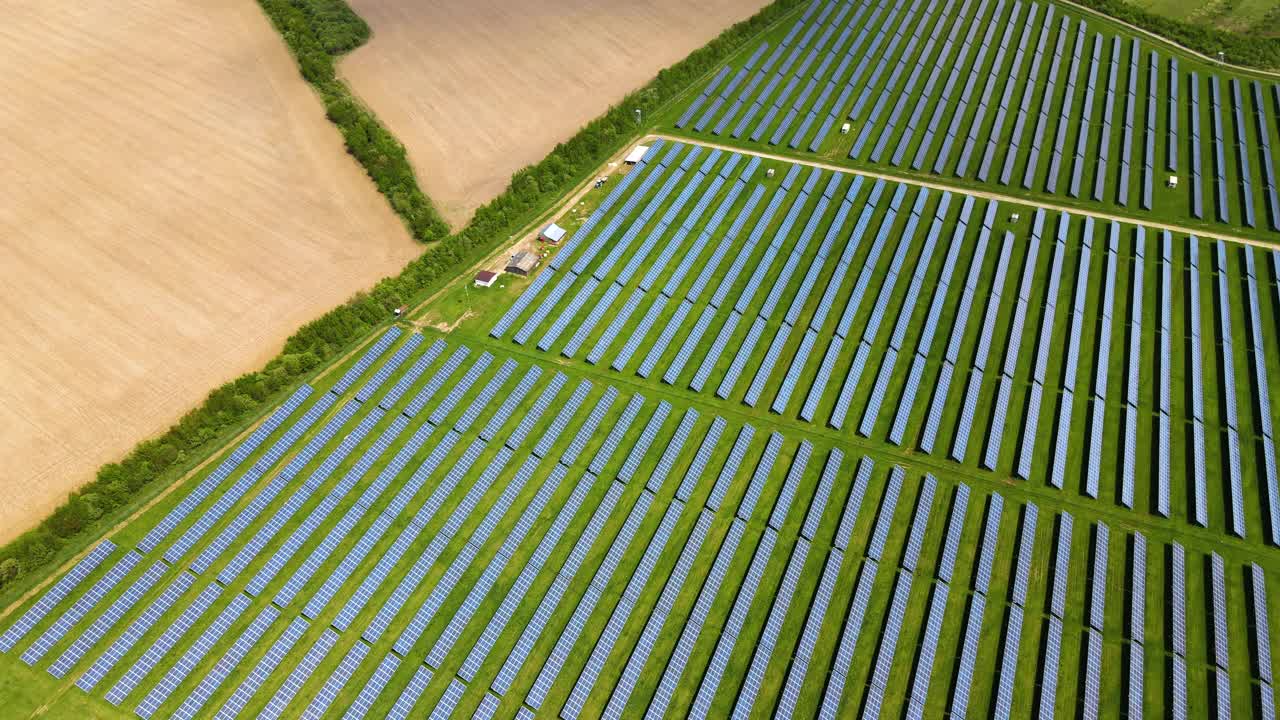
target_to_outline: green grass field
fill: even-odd
[[[453,716],[630,717],[653,714],[765,717],[791,706],[796,716],[857,716],[878,702],[881,717],[945,717],[966,692],[968,716],[1000,716],[1001,658],[1009,654],[1008,714],[1028,717],[1045,700],[1072,717],[1094,701],[1102,718],[1128,717],[1130,655],[1142,652],[1144,716],[1171,714],[1173,662],[1186,664],[1188,716],[1214,712],[1215,625],[1223,626],[1231,717],[1256,717],[1268,670],[1258,667],[1248,570],[1256,562],[1274,596],[1280,565],[1270,538],[1272,503],[1263,419],[1276,416],[1275,397],[1259,408],[1255,359],[1270,379],[1280,373],[1280,281],[1271,251],[1229,242],[1220,267],[1215,242],[1173,233],[1166,263],[1162,235],[1143,221],[1190,223],[1174,195],[1149,218],[1132,208],[1109,251],[1109,221],[1036,210],[1037,191],[997,201],[964,194],[985,184],[928,176],[955,186],[948,192],[862,176],[846,157],[851,138],[834,134],[819,153],[764,149],[848,167],[841,173],[769,158],[708,150],[696,133],[660,144],[647,159],[561,213],[571,236],[530,279],[507,275],[489,289],[462,278],[394,324],[400,334],[377,352],[373,341],[311,381],[312,393],[249,453],[232,447],[108,538],[116,549],[45,614],[34,611],[39,593],[0,620],[0,692],[10,717],[124,717],[149,700],[148,716],[420,716],[453,706]],[[1195,491],[1192,336],[1200,338],[1206,492]],[[1186,548],[1186,651],[1174,649],[1171,547]],[[240,461],[153,546],[146,536],[229,457]],[[1063,616],[1053,615],[1055,541],[1064,513],[1072,517]],[[1086,658],[1094,577],[1102,579],[1101,666],[1091,682]],[[1169,515],[1158,510],[1160,416],[1169,426]],[[1214,615],[1209,557],[1225,560],[1225,612]],[[268,451],[315,407],[327,409],[275,456]],[[945,593],[935,649],[924,643],[931,602]],[[1007,366],[1008,410],[996,443],[997,385]],[[1160,342],[1170,344],[1168,412],[1162,410]],[[889,630],[894,593],[908,584],[897,641]],[[1045,670],[1051,624],[1062,624],[1059,664]],[[136,563],[111,589],[94,590],[125,557]],[[1230,432],[1239,437],[1241,462],[1235,485],[1227,462]],[[954,538],[946,531],[962,485],[969,495]],[[1138,533],[1147,541],[1147,565],[1135,568],[1129,549]],[[1110,530],[1104,567],[1092,540],[1101,524]],[[374,360],[355,380],[339,381],[365,352]],[[1245,259],[1254,256],[1257,306],[1249,298]],[[68,651],[79,656],[61,679],[49,672]],[[1004,507],[986,542],[989,507],[998,494]],[[1141,330],[1130,352],[1138,272]],[[971,683],[961,682],[966,642],[975,661]],[[1236,420],[1227,415],[1227,377],[1235,379]],[[895,467],[902,477],[896,504],[885,501]],[[1121,497],[1130,450],[1134,501]],[[75,685],[95,666],[102,675],[88,692]],[[1242,505],[1242,537],[1232,533],[1232,502]],[[1036,532],[1021,539],[1021,523],[1034,505]],[[1067,426],[1057,428],[1068,391],[1075,397]],[[972,382],[973,420],[966,432],[963,407]],[[1099,469],[1096,498],[1085,483],[1091,463]],[[1136,633],[1129,627],[1136,602],[1147,618]],[[217,593],[207,610],[191,611],[201,593]],[[1280,623],[1280,603],[1269,599],[1267,624]],[[1034,418],[1027,405],[1036,387],[1044,396]],[[928,477],[937,483],[930,503],[919,501]],[[1204,527],[1193,522],[1197,501],[1208,510]],[[1145,576],[1145,593],[1133,596],[1134,572]],[[991,562],[990,585],[978,581],[981,563]],[[856,469],[871,467],[859,498]],[[1064,203],[1116,213],[1113,204]],[[1138,418],[1130,449],[1125,414]],[[1079,369],[1066,372],[1073,345]],[[955,554],[949,583],[943,557]]]

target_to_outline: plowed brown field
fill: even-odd
[[[253,0],[123,0],[119,2],[43,0],[5,3],[0,29],[0,321],[0,541],[8,540],[44,516],[103,462],[117,458],[142,438],[163,430],[215,386],[264,362],[297,327],[402,266],[419,250],[356,163],[344,153],[341,138],[300,76],[284,45]]]
[[[463,225],[475,209],[502,191],[513,172],[544,157],[551,149],[628,92],[645,84],[656,74],[768,3],[762,0],[462,0],[348,0],[375,31],[372,40],[343,60],[339,70],[407,148],[425,190],[453,226]]]

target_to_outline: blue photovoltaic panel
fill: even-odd
[[[261,424],[211,473],[177,506],[171,511],[138,542],[138,549],[145,554],[151,552],[224,481],[229,477],[234,470],[259,448],[310,395],[313,391],[310,385],[303,384]]]
[[[114,589],[132,570],[142,559],[141,555],[134,551],[130,551],[110,568],[105,575],[96,582],[35,641],[21,656],[22,661],[28,665],[33,665],[41,658]]]
[[[414,333],[409,338],[366,382],[355,395],[356,399],[366,403],[372,396],[392,375],[396,373],[403,364],[423,340],[421,335]]]
[[[58,678],[64,677],[92,647],[96,645],[149,591],[168,569],[168,564],[157,561],[113,602],[63,653],[49,668],[50,674]]]
[[[177,688],[200,663],[212,648],[238,619],[252,602],[250,598],[242,594],[237,594],[232,600],[178,660],[152,689],[135,709],[135,713],[142,717],[150,717],[155,714]]]
[[[408,684],[404,687],[387,716],[388,720],[406,720],[410,717],[415,706],[432,677],[432,673],[426,666],[419,666]]]
[[[116,641],[93,664],[77,681],[76,686],[89,693],[130,650],[194,583],[195,577],[187,573],[180,573],[162,595],[150,604],[140,617],[134,620]]]
[[[275,641],[246,678],[222,707],[217,715],[217,720],[230,720],[238,715],[279,665],[283,662],[309,625],[304,618],[295,618],[287,627],[282,635]]]
[[[264,718],[277,718],[293,709],[293,702],[301,688],[311,677],[339,639],[339,635],[334,630],[326,628],[322,634],[293,668],[284,682],[266,705],[259,717]]]
[[[106,694],[105,699],[114,705],[119,705],[157,665],[203,615],[222,592],[222,588],[215,583],[210,583],[198,596],[132,666],[128,671]]]
[[[371,709],[399,666],[399,659],[392,653],[387,653],[354,701],[348,706],[342,720],[359,720],[367,716]]]
[[[398,327],[392,326],[362,354],[355,364],[350,368],[330,390],[332,394],[340,396],[345,393],[356,380],[402,335],[403,331]]]
[[[279,616],[279,611],[269,604],[256,617],[187,697],[172,717],[185,718],[195,718],[213,695],[221,686]]]
[[[115,545],[109,540],[103,540],[56,583],[32,606],[0,636],[0,652],[7,652],[85,580],[115,549]]]
[[[313,697],[302,715],[303,718],[316,719],[323,717],[339,693],[362,662],[368,651],[368,646],[361,642],[357,641],[334,670],[319,691]]]

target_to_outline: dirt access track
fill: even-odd
[[[0,176],[0,477],[0,542],[7,541],[43,518],[103,463],[119,458],[141,439],[160,433],[216,386],[264,363],[298,327],[399,268],[421,251],[351,157],[272,26],[253,0],[83,2],[78,0],[9,3],[0,40]]]
[[[503,191],[516,170],[536,162],[630,91],[643,86],[661,69],[680,60],[731,25],[749,17],[768,3],[762,0],[532,0],[348,0],[373,29],[373,38],[341,61],[340,72],[407,148],[424,190],[454,227],[463,225],[475,209]]]

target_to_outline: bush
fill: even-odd
[[[650,116],[803,0],[776,0],[751,18],[733,26],[676,65],[661,71],[647,86],[631,94],[555,148],[543,161],[515,173],[506,191],[478,210],[464,229],[446,238],[447,228],[418,188],[400,144],[332,78],[332,59],[323,47],[340,46],[337,29],[324,46],[310,23],[314,17],[329,17],[319,9],[346,5],[338,0],[259,0],[296,55],[303,74],[322,72],[317,88],[325,99],[327,113],[345,134],[359,131],[362,143],[389,153],[371,166],[379,169],[379,176],[369,173],[382,190],[381,178],[397,178],[389,187],[403,194],[383,192],[420,239],[443,237],[401,271],[299,329],[285,344],[282,353],[260,370],[243,376],[212,391],[201,406],[187,414],[161,437],[142,442],[122,460],[100,467],[95,480],[83,487],[41,524],[0,549],[0,591],[10,586],[16,579],[44,568],[62,552],[85,544],[101,533],[102,525],[144,499],[144,491],[159,479],[173,480],[188,463],[224,443],[229,432],[268,410],[271,400],[387,321],[391,310],[434,289],[524,227],[638,134],[632,115],[638,106]],[[331,28],[353,29],[334,20]]]

